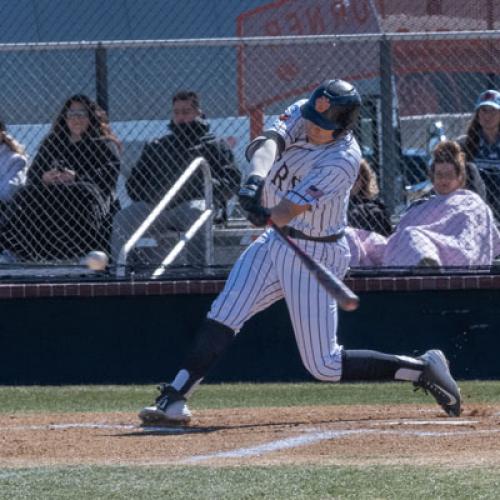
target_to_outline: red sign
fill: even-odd
[[[330,41],[326,43],[312,43],[247,46],[240,50],[238,67],[240,110],[243,113],[251,109],[265,106],[276,101],[307,92],[324,79],[331,78],[357,79],[378,72],[378,53],[373,43],[361,42],[347,46],[343,42],[334,43]],[[242,14],[238,18],[238,36],[291,36],[334,34],[376,33],[380,31],[376,12],[371,0],[278,0]],[[356,58],[352,52],[354,46],[356,53]]]

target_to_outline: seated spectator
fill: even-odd
[[[348,212],[348,222],[349,226],[370,231],[375,231],[387,237],[392,232],[390,217],[384,204],[379,197],[379,189],[375,172],[366,160],[362,158],[358,177],[351,191]]]
[[[116,215],[113,225],[112,244],[112,257],[116,263],[121,249],[154,208],[195,158],[203,156],[211,167],[216,220],[223,221],[226,216],[225,209],[227,200],[233,195],[240,182],[240,175],[229,145],[209,132],[209,125],[201,109],[198,95],[191,91],[180,91],[172,97],[172,118],[169,125],[170,133],[145,145],[138,162],[132,170],[126,184],[128,194],[134,202]],[[170,231],[187,231],[205,210],[204,187],[203,172],[198,170],[159,216],[147,234],[159,243],[151,265],[159,265],[170,249],[161,247],[161,237]],[[203,232],[201,228],[186,248],[188,263],[195,266],[203,265],[205,244]]]
[[[7,203],[10,202],[15,193],[26,183],[27,158],[24,152],[24,148],[8,134],[4,123],[0,120],[0,221],[3,221]]]
[[[465,181],[465,158],[457,142],[445,141],[438,144],[433,153],[433,161],[430,168],[430,177],[436,194],[427,200],[419,200],[411,205],[400,221],[394,232],[388,239],[381,235],[362,230],[350,229],[347,233],[352,255],[351,266],[364,266],[379,265],[387,267],[430,266],[466,266],[491,265],[495,257],[500,254],[500,233],[497,228],[491,209],[477,194],[463,188]]]
[[[89,250],[107,250],[111,218],[115,207],[115,187],[120,166],[119,159],[119,143],[110,130],[105,112],[94,102],[84,95],[74,95],[65,102],[49,133],[43,141],[28,171],[27,185],[17,193],[13,200],[10,219],[2,231],[3,246],[21,259],[31,261],[64,260],[84,256]]]
[[[487,90],[479,95],[476,103],[474,116],[469,124],[466,134],[458,139],[466,158],[466,162],[471,162],[476,166],[485,185],[486,200],[492,209],[497,221],[500,221],[500,92],[493,90]]]

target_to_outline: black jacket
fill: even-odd
[[[378,199],[369,200],[358,196],[352,196],[349,202],[348,215],[348,225],[352,227],[369,231],[374,231],[385,236],[389,236],[392,231],[390,217],[386,208],[382,201]]]
[[[55,168],[63,168],[74,170],[76,174],[76,182],[82,182],[94,185],[99,189],[106,200],[114,199],[117,180],[120,168],[120,163],[116,146],[112,141],[102,138],[85,137],[75,144],[68,139],[58,139],[49,136],[42,144],[28,171],[27,184],[32,186],[43,187],[42,177],[45,172]]]
[[[138,162],[132,170],[126,185],[129,196],[135,201],[144,201],[151,204],[156,205],[194,159],[199,156],[203,156],[210,164],[213,184],[214,200],[216,207],[223,208],[226,202],[235,192],[240,183],[240,173],[235,163],[234,156],[229,146],[224,140],[216,138],[213,134],[209,133],[209,125],[205,120],[199,119],[191,124],[178,127],[171,123],[170,126],[172,133],[146,144]],[[170,206],[174,205],[182,201],[204,198],[203,175],[199,169],[179,193]]]

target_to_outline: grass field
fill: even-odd
[[[422,464],[413,466],[408,465],[330,466],[299,463],[290,465],[263,465],[214,466],[209,463],[198,465],[138,465],[134,466],[82,464],[20,467],[15,463],[15,457],[5,457],[0,446],[0,456],[5,467],[0,468],[0,499],[41,498],[208,498],[212,499],[289,498],[454,498],[495,499],[500,497],[500,467],[483,462],[479,467],[453,468]],[[433,401],[420,392],[414,393],[405,384],[357,384],[335,385],[309,383],[305,384],[276,384],[254,385],[247,384],[205,385],[196,392],[191,401],[192,411],[267,408],[295,408],[331,405],[371,405],[428,404]],[[38,414],[112,413],[129,414],[132,421],[138,408],[153,401],[154,391],[152,386],[67,386],[63,387],[0,387],[0,414],[3,423],[24,414],[35,420]],[[500,382],[471,382],[461,383],[464,404],[500,405]],[[161,436],[162,447],[174,442],[172,436]],[[175,447],[181,445],[185,437],[175,436]],[[6,441],[5,429],[1,429],[0,444]],[[456,449],[457,457],[464,450]]]

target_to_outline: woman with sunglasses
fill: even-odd
[[[15,219],[6,232],[13,253],[26,260],[63,260],[84,256],[88,251],[97,249],[107,251],[111,219],[116,210],[115,191],[120,165],[119,157],[120,143],[110,130],[105,112],[93,101],[85,95],[74,95],[66,101],[56,118],[49,133],[43,141],[29,169],[27,186],[16,198]]]

